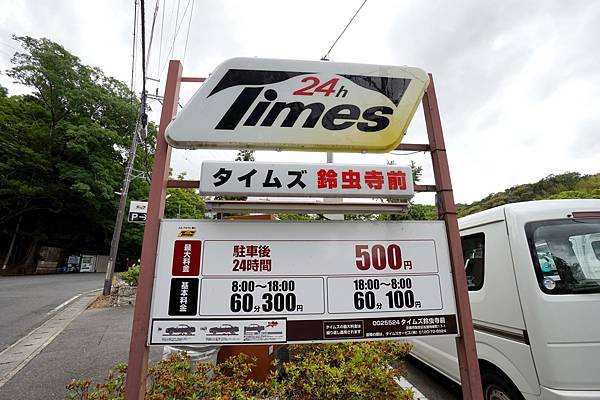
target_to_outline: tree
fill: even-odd
[[[167,196],[165,208],[165,218],[172,218],[195,219],[200,219],[204,218],[204,200],[195,189],[188,189],[176,188],[167,190]],[[186,173],[182,173],[176,178],[179,180],[184,180]]]
[[[458,205],[459,216],[464,216],[491,208],[511,203],[526,201],[548,199],[600,198],[600,174],[582,176],[581,174],[574,172],[567,172],[557,175],[550,175],[537,182],[519,185],[509,188],[502,192],[490,194],[483,199],[469,204],[462,204]]]
[[[235,161],[251,161],[251,162],[255,161],[254,155],[255,151],[254,150],[242,149],[243,150],[239,150],[237,155]]]
[[[124,83],[104,75],[101,70],[87,66],[61,46],[47,39],[36,39],[29,37],[14,37],[26,51],[12,57],[13,68],[6,72],[15,82],[29,87],[33,92],[23,96],[0,96],[0,232],[9,233],[21,216],[22,220],[15,261],[30,270],[34,267],[38,245],[43,244],[64,248],[68,252],[107,252],[119,198],[113,193],[120,191],[127,148],[136,122],[139,103]],[[147,192],[147,182],[133,181],[132,192],[145,197]],[[153,144],[156,130],[154,126],[149,126],[149,141]],[[142,170],[145,155],[142,149],[136,167]]]

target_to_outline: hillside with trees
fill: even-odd
[[[549,199],[583,199],[587,198],[600,199],[600,173],[593,175],[584,175],[574,172],[568,172],[560,175],[551,175],[534,183],[523,184],[512,187],[502,192],[490,194],[483,199],[469,204],[457,204],[459,216],[464,216],[502,205],[511,203],[536,200]]]

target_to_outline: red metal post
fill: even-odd
[[[457,219],[457,213],[454,200],[441,122],[432,74],[430,74],[430,84],[423,98],[423,105],[436,185],[436,193],[439,218],[445,221],[451,260],[452,275],[457,306],[458,321],[460,333],[456,341],[463,397],[466,400],[478,400],[483,399],[483,395],[473,327],[471,311],[465,273],[463,263],[462,249]]]
[[[182,64],[177,60],[171,60],[169,65],[155,153],[149,199],[147,218],[144,233],[141,261],[141,267],[136,299],[132,329],[126,383],[126,400],[143,400],[145,392],[149,350],[147,343],[154,278],[160,221],[164,215],[165,195],[169,174],[171,147],[167,144],[164,136],[166,128],[175,116],[177,109],[182,72]]]

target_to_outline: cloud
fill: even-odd
[[[368,2],[329,56],[333,61],[418,66],[434,74],[456,199],[461,202],[470,202],[515,185],[570,170],[588,173],[598,172],[598,110],[600,106],[600,53],[596,48],[600,33],[600,1],[580,1],[544,0],[487,2],[475,0],[433,1],[405,0],[373,0]],[[224,59],[240,56],[318,60],[328,49],[362,1],[358,0],[334,1],[309,0],[298,2],[229,0],[217,2],[196,2],[189,37],[187,33],[189,10],[182,22],[174,45],[175,17],[178,13],[180,22],[188,1],[165,2],[164,20],[159,10],[148,76],[161,79],[160,84],[149,82],[149,90],[162,95],[167,57],[184,59],[184,76],[206,76]],[[9,39],[12,33],[49,38],[61,44],[87,64],[100,67],[108,74],[129,83],[131,63],[131,39],[134,4],[115,0],[92,3],[73,0],[57,2],[14,0],[4,7],[0,17],[0,42],[15,44]],[[433,183],[429,155],[400,156],[340,155],[335,160],[354,163],[383,162],[392,157],[402,164],[414,159],[424,166],[423,183]],[[208,151],[174,152],[173,163],[176,172],[183,170],[197,171],[201,159],[233,158],[232,152]],[[324,160],[323,154],[261,152],[257,158],[264,160]],[[419,108],[408,131],[405,142],[418,143],[427,141],[422,112]],[[197,84],[184,84],[180,102],[185,103],[197,88]],[[0,44],[0,63],[6,68],[8,47]],[[148,32],[155,2],[147,2]],[[0,75],[0,82],[15,94],[9,78]],[[157,121],[159,113],[155,111],[151,117]]]

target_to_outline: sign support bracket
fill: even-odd
[[[169,65],[155,153],[149,199],[147,219],[144,232],[140,275],[133,320],[125,392],[125,399],[130,400],[143,400],[146,386],[149,349],[147,345],[159,233],[160,222],[164,214],[166,187],[198,187],[198,181],[169,181],[169,174],[171,148],[165,140],[165,130],[177,113],[177,109],[181,82],[203,82],[204,78],[182,77],[182,63],[177,60],[170,60]],[[397,149],[411,151],[430,151],[436,185],[415,185],[415,192],[435,191],[439,219],[445,222],[450,253],[452,274],[457,306],[457,312],[460,335],[456,339],[463,396],[467,400],[482,400],[483,396],[465,273],[462,261],[462,250],[458,226],[456,206],[454,200],[442,128],[433,79],[430,73],[430,83],[422,100],[427,129],[429,144],[400,144]]]
[[[430,82],[422,100],[436,185],[436,201],[439,219],[444,220],[448,239],[453,283],[457,305],[457,314],[460,334],[456,339],[456,343],[459,365],[463,398],[469,400],[483,400],[483,395],[473,327],[472,318],[463,260],[456,206],[454,200],[440,116],[433,78],[429,73]]]
[[[144,231],[140,273],[133,319],[125,391],[125,399],[130,400],[143,400],[145,395],[149,349],[147,342],[149,327],[151,305],[159,235],[160,222],[164,215],[165,199],[170,164],[171,148],[166,142],[164,135],[167,126],[176,115],[183,67],[179,60],[171,60],[169,64],[159,128],[157,138],[150,190],[147,219]]]

